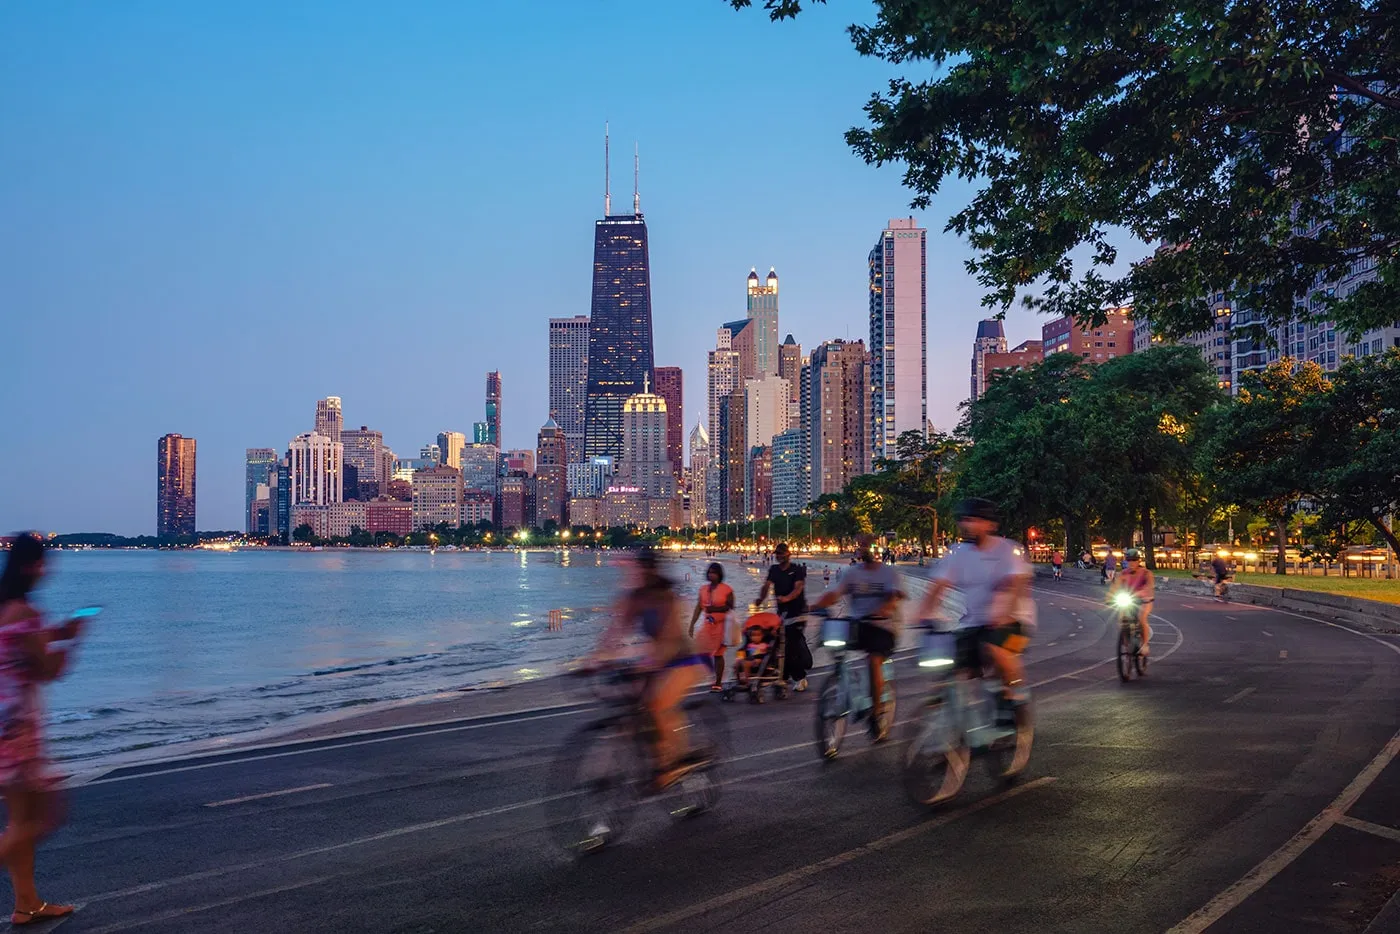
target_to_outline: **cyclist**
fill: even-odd
[[[1226,584],[1230,576],[1229,565],[1221,554],[1217,553],[1211,563],[1215,581],[1213,590],[1215,600],[1223,603]]]
[[[931,620],[949,589],[959,590],[966,606],[958,627],[963,634],[959,644],[979,650],[971,659],[960,659],[958,663],[980,671],[983,658],[992,662],[1005,688],[1007,701],[1012,705],[1018,728],[1028,735],[1029,715],[1021,655],[1029,643],[1029,634],[1035,623],[1035,605],[1030,596],[1031,569],[1017,544],[998,535],[997,506],[986,499],[972,498],[960,502],[955,515],[965,542],[955,547],[932,571],[933,584],[922,601],[917,618]],[[1029,743],[1018,742],[1016,758],[1029,755]]]
[[[1118,576],[1109,595],[1110,601],[1117,592],[1127,592],[1138,602],[1138,612],[1142,635],[1140,653],[1144,657],[1149,654],[1148,647],[1151,633],[1151,629],[1148,621],[1155,594],[1155,578],[1153,572],[1144,565],[1140,551],[1135,548],[1128,548],[1124,554],[1129,567]]]
[[[685,717],[678,707],[688,691],[697,685],[709,663],[697,653],[683,626],[683,606],[670,581],[659,569],[655,551],[648,546],[640,549],[630,567],[631,584],[618,603],[612,622],[602,635],[594,659],[617,652],[626,637],[639,631],[647,643],[642,665],[646,675],[642,700],[656,727],[654,786],[662,790],[709,761],[705,750],[688,750],[684,739]]]
[[[888,728],[883,724],[884,662],[893,654],[898,635],[899,623],[896,613],[899,602],[905,598],[898,573],[892,566],[879,562],[873,549],[873,536],[862,535],[857,538],[857,555],[861,563],[850,567],[834,587],[827,589],[814,605],[814,609],[823,609],[831,606],[843,597],[847,598],[852,616],[857,622],[855,648],[866,653],[869,667],[872,704],[871,721],[872,729],[876,730],[875,741],[880,742],[887,738]]]
[[[1053,579],[1057,580],[1061,580],[1064,560],[1064,556],[1060,551],[1056,550],[1052,556]]]

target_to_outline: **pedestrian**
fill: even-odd
[[[714,676],[711,692],[722,692],[722,681],[725,663],[726,631],[727,620],[735,605],[735,597],[731,586],[723,582],[724,572],[721,563],[710,563],[706,573],[707,583],[701,586],[689,626],[689,636],[696,641],[697,653],[710,660]],[[696,622],[704,614],[704,625],[700,637],[696,639]]]
[[[771,590],[775,596],[778,612],[784,621],[785,651],[785,678],[794,683],[796,691],[804,691],[807,687],[807,675],[813,662],[805,636],[805,617],[807,610],[805,591],[806,567],[792,562],[789,547],[786,542],[778,544],[774,551],[775,563],[771,565],[756,602],[761,606]]]
[[[75,618],[57,627],[44,627],[40,613],[29,601],[29,595],[44,576],[45,557],[41,541],[33,535],[25,534],[14,537],[0,581],[0,779],[9,819],[0,838],[0,858],[10,873],[15,901],[11,924],[18,926],[72,914],[74,906],[47,903],[37,894],[34,876],[35,851],[38,842],[55,830],[61,819],[59,792],[62,777],[54,771],[46,755],[43,736],[44,715],[39,694],[40,685],[62,676],[72,656],[71,644],[82,631],[82,621]],[[67,648],[54,646],[62,642],[71,643]]]

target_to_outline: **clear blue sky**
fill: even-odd
[[[153,533],[156,438],[173,430],[199,439],[199,528],[242,528],[244,448],[277,447],[311,426],[317,397],[341,395],[348,426],[371,425],[404,457],[445,428],[468,432],[482,416],[485,371],[503,371],[505,443],[531,447],[547,409],[547,317],[588,313],[592,225],[602,208],[602,126],[613,125],[615,204],[629,206],[632,141],[640,142],[642,206],[650,226],[657,364],[684,367],[687,426],[704,412],[704,360],[719,323],[742,316],[747,271],[775,266],[782,280],[781,325],[806,347],[833,337],[867,338],[866,255],[887,218],[909,214],[899,170],[867,168],[841,139],[889,68],[855,55],[843,27],[870,14],[868,4],[837,1],[784,25],[717,0],[542,0],[530,3],[247,2],[92,2],[0,3],[0,308],[8,392],[0,465],[0,527]],[[938,426],[951,427],[967,391],[969,354],[981,293],[962,268],[966,247],[940,229],[968,192],[956,187],[920,218],[930,228],[929,311],[930,414]],[[1016,311],[1006,325],[1012,342],[1039,335],[1039,320]]]

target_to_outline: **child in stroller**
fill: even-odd
[[[744,641],[736,655],[734,680],[722,696],[731,701],[736,692],[748,692],[751,702],[763,703],[763,688],[773,686],[778,697],[786,697],[787,689],[782,677],[784,661],[784,632],[781,617],[772,613],[754,613],[746,620],[743,631]]]

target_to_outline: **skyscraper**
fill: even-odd
[[[533,525],[543,528],[545,523],[551,521],[560,526],[565,525],[568,499],[567,478],[567,438],[555,419],[551,416],[538,432],[535,471],[536,512]]]
[[[809,369],[810,387],[810,497],[814,499],[824,494],[841,492],[853,477],[869,472],[871,461],[868,445],[870,436],[866,426],[868,407],[867,356],[863,341],[832,340],[824,343],[813,350]]]
[[[353,491],[358,499],[367,500],[385,492],[389,473],[384,470],[384,448],[381,432],[360,425],[359,429],[342,429],[341,437],[345,466],[355,468],[359,488]],[[347,494],[353,492],[347,489]]]
[[[689,483],[693,523],[699,525],[709,518],[707,507],[709,486],[710,439],[703,423],[697,422],[690,435]]]
[[[585,314],[572,317],[549,319],[549,400],[550,414],[562,431],[570,457],[578,462],[583,458],[585,432],[585,403],[588,381],[589,319]]]
[[[676,482],[667,451],[667,403],[660,395],[645,390],[627,399],[623,408],[623,451],[619,466],[619,474],[625,484],[637,488],[646,498],[661,499],[675,496]],[[644,379],[644,390],[650,389]]]
[[[277,472],[276,505],[276,534],[283,545],[289,543],[291,530],[290,521],[292,502],[291,455],[289,450],[278,463]]]
[[[786,381],[773,375],[763,378],[746,380],[743,387],[746,409],[746,443],[749,448],[769,445],[774,435],[786,430],[789,426],[790,402],[791,391]]]
[[[985,392],[987,377],[985,359],[988,354],[1007,353],[1008,345],[1001,320],[993,318],[979,322],[972,355],[971,372],[970,401],[975,401]],[[1052,344],[1045,347],[1043,351],[1052,353],[1059,349]]]
[[[682,473],[684,464],[683,374],[680,367],[655,367],[655,392],[666,401],[667,415],[666,445],[674,476],[678,481]]]
[[[739,354],[732,346],[732,333],[726,328],[721,327],[717,333],[716,349],[709,352],[707,370],[708,436],[713,444],[721,437],[720,412],[721,400],[728,397],[739,384]]]
[[[467,443],[465,434],[453,431],[443,431],[438,434],[437,442],[441,464],[457,469],[461,468],[461,450]],[[488,401],[488,413],[490,404]]]
[[[907,431],[925,432],[927,423],[927,283],[926,232],[912,217],[905,219],[891,219],[869,255],[870,383],[869,445],[871,458],[893,456],[896,437]]]
[[[722,478],[725,509],[722,519],[735,520],[746,517],[748,508],[748,471],[749,455],[746,396],[742,385],[721,403],[724,420],[724,454],[725,464]]]
[[[800,373],[802,362],[801,346],[796,343],[792,334],[788,334],[779,348],[777,376],[788,381],[791,392],[791,406],[790,423],[795,424],[799,417],[800,389]]]
[[[771,516],[797,516],[807,505],[802,482],[802,431],[798,428],[791,428],[774,437],[771,449]]]
[[[156,533],[158,537],[173,536],[192,536],[196,534],[196,440],[171,432],[158,440],[158,480]]]
[[[585,457],[616,456],[622,452],[622,408],[628,398],[644,391],[644,381],[653,377],[653,348],[648,236],[634,175],[634,212],[629,215],[611,215],[610,181],[605,183],[605,216],[595,224],[591,311],[589,329],[588,382],[585,407]],[[607,175],[605,137],[605,180]]]
[[[275,489],[277,454],[274,449],[262,448],[248,448],[245,452],[245,531],[249,534],[258,534],[258,517],[254,510],[254,505],[258,497],[258,485],[265,485],[270,490]]]
[[[341,435],[343,426],[342,401],[340,397],[330,396],[317,401],[316,412],[313,431],[335,442],[341,442]]]
[[[767,278],[761,284],[755,268],[749,275],[747,283],[747,318],[754,322],[755,361],[756,376],[777,375],[779,364],[779,336],[778,276],[771,267]]]
[[[502,443],[501,428],[502,382],[499,371],[492,371],[487,373],[486,384],[486,407],[487,443],[500,447]]]
[[[315,432],[299,434],[289,445],[291,488],[291,505],[326,505],[343,502],[343,444]]]

